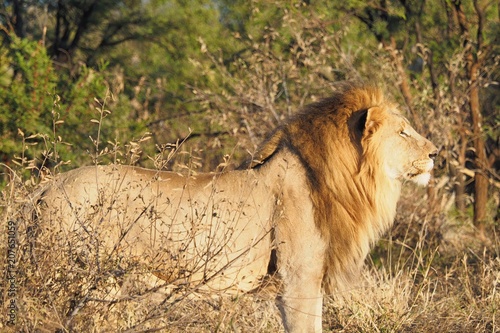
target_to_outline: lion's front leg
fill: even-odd
[[[322,328],[322,311],[323,297],[321,291],[321,278],[310,276],[307,273],[303,274],[292,273],[286,275],[296,275],[284,277],[284,284],[282,293],[277,298],[279,308],[283,319],[283,323],[285,327],[285,331],[290,333],[299,332],[321,332]]]
[[[282,316],[286,332],[321,332],[322,328],[322,309],[323,297],[321,289],[324,269],[324,254],[325,246],[323,241],[314,230],[299,230],[287,235],[287,239],[283,239],[277,248],[278,262],[278,272],[282,283],[280,293],[277,300]],[[315,229],[314,225],[311,229]]]

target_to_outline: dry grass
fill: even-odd
[[[50,233],[36,244],[37,259],[33,260],[33,249],[27,235],[35,230],[27,230],[19,206],[25,199],[31,188],[16,178],[3,190],[1,199],[3,231],[7,230],[10,221],[19,220],[15,279],[16,326],[7,325],[11,297],[7,283],[2,284],[2,311],[4,320],[0,323],[2,331],[41,332],[246,332],[275,332],[283,330],[278,311],[274,303],[275,294],[270,291],[236,297],[200,294],[191,291],[164,285],[158,280],[157,288],[148,288],[133,266],[115,267],[113,261],[102,262],[100,267],[85,266],[75,259],[75,253],[85,249],[70,250],[64,247],[64,240]],[[325,298],[324,313],[324,331],[344,332],[500,332],[498,316],[500,279],[499,241],[496,237],[488,248],[478,246],[476,242],[465,242],[471,237],[467,234],[454,236],[462,239],[461,247],[449,252],[450,245],[444,246],[442,232],[449,223],[443,213],[431,213],[424,190],[416,195],[414,185],[409,185],[401,201],[395,228],[375,249],[359,282],[351,291]],[[9,243],[8,232],[1,232],[0,237],[0,251],[5,254]],[[10,282],[6,273],[9,267],[4,262],[4,282]],[[123,293],[125,286],[128,294]]]
[[[420,258],[408,258],[403,262],[396,262],[396,267],[401,266],[391,272],[386,266],[377,268],[372,265],[364,274],[363,285],[343,295],[328,300],[325,310],[328,327],[334,331],[347,332],[495,332],[500,331],[498,324],[498,306],[500,299],[498,292],[500,285],[500,261],[496,255],[489,255],[486,251],[478,255],[467,251],[455,257],[443,258],[438,249],[428,248],[429,253]],[[417,250],[414,256],[422,256],[421,250]],[[406,247],[403,242],[401,246]]]
[[[498,332],[498,301],[499,263],[497,259],[474,263],[469,262],[465,256],[462,260],[457,259],[448,269],[439,269],[432,265],[432,274],[422,276],[415,271],[403,270],[391,277],[386,272],[374,269],[369,271],[364,279],[365,285],[340,298],[327,302],[327,324],[332,330],[345,332]]]

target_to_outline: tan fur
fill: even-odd
[[[51,185],[43,189],[36,199],[40,204],[39,223],[51,223],[54,232],[74,240],[75,245],[84,246],[84,242],[99,239],[100,253],[118,254],[125,259],[133,258],[148,272],[174,284],[179,283],[201,289],[224,291],[248,291],[257,287],[267,272],[275,273],[282,283],[278,301],[287,332],[321,332],[322,289],[331,292],[343,288],[355,279],[371,246],[391,225],[394,218],[402,179],[412,179],[425,184],[437,149],[414,131],[393,105],[385,100],[379,89],[348,84],[332,97],[308,106],[276,130],[244,169],[229,172],[188,176],[124,166],[90,167],[77,169],[62,175]]]

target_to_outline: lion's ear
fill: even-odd
[[[350,130],[350,135],[354,142],[361,144],[363,140],[365,140],[371,136],[379,127],[381,123],[381,116],[382,110],[376,106],[371,108],[357,111],[352,114],[348,121],[348,126]]]
[[[371,135],[378,129],[381,124],[381,119],[380,119],[382,111],[379,107],[371,107],[366,111],[366,115],[364,116],[364,120],[363,137],[366,137]]]
[[[356,125],[356,130],[362,135],[364,132],[366,124],[368,114],[368,110],[363,110],[362,112],[361,110],[359,117],[357,118]]]

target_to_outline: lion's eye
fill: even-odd
[[[410,137],[410,134],[404,130],[402,130],[398,133],[403,137],[406,137],[404,138]]]

